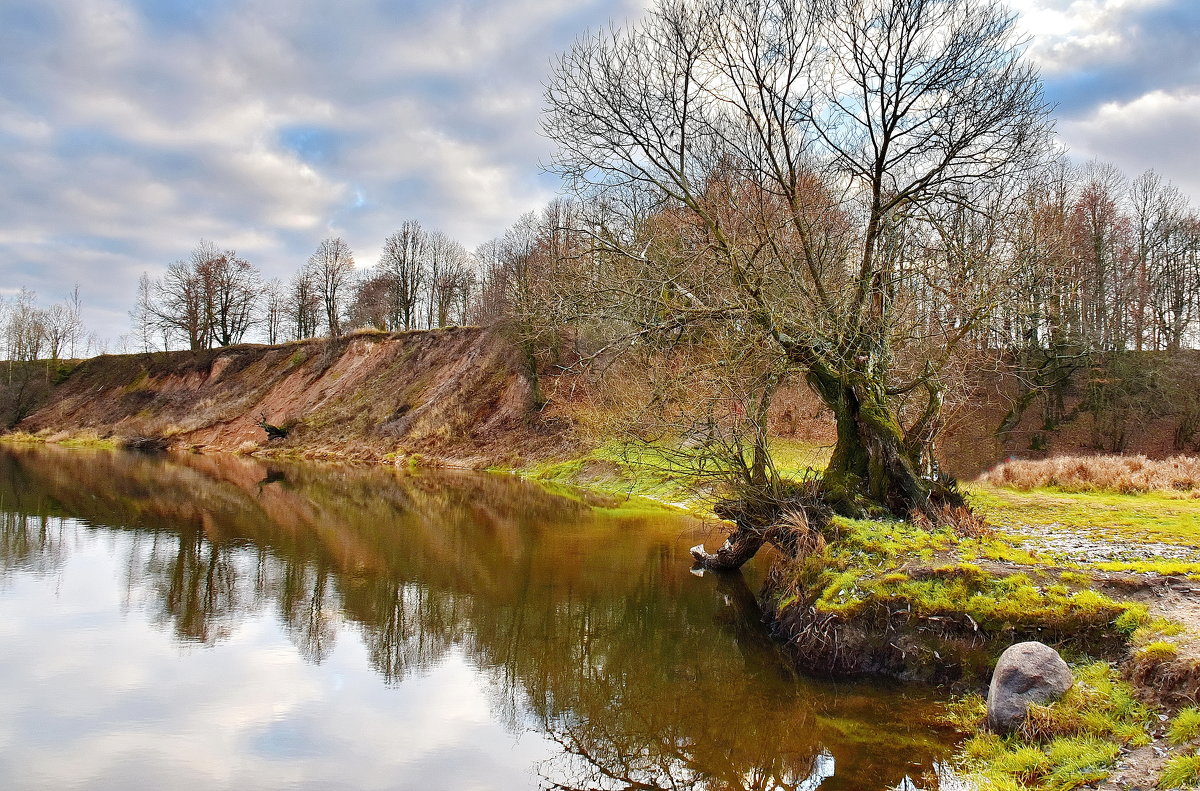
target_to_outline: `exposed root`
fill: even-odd
[[[718,516],[732,521],[737,525],[719,549],[713,553],[707,552],[702,544],[691,548],[691,555],[699,567],[717,570],[730,570],[739,568],[753,557],[764,544],[769,543],[789,558],[822,552],[825,546],[823,532],[830,523],[833,511],[820,497],[814,486],[800,486],[780,497],[728,500],[718,504],[714,510]]]

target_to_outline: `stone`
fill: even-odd
[[[1059,699],[1074,683],[1070,669],[1055,650],[1039,642],[1031,641],[1012,645],[1002,653],[993,672],[987,703],[989,727],[996,733],[1008,734],[1020,727],[1024,722],[1029,704],[1044,704]]]

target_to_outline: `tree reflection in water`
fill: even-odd
[[[390,470],[281,464],[231,457],[159,457],[49,447],[0,451],[0,570],[50,572],[66,550],[62,530],[122,531],[133,539],[125,565],[128,596],[183,641],[215,644],[250,616],[272,611],[305,659],[322,663],[347,627],[360,634],[372,667],[391,686],[434,666],[452,650],[462,651],[485,679],[494,714],[514,732],[533,730],[561,745],[560,753],[539,767],[542,786],[552,789],[886,789],[930,766],[943,749],[929,723],[930,701],[886,691],[806,682],[793,677],[759,623],[753,594],[740,574],[695,578],[687,572],[690,521],[664,512],[612,513],[505,476],[445,473],[401,476]]]

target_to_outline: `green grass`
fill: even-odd
[[[1166,764],[1157,785],[1160,789],[1193,788],[1200,784],[1200,755],[1179,755],[1171,758]]]
[[[1159,662],[1163,662],[1172,659],[1178,655],[1178,649],[1175,644],[1161,640],[1155,640],[1144,645],[1138,648],[1135,653],[1137,658],[1142,661]]]
[[[1000,528],[1018,531],[1025,526],[1062,526],[1112,540],[1131,539],[1200,548],[1200,500],[1156,493],[1126,495],[1110,493],[1077,493],[1046,489],[1020,491],[973,483],[968,489],[972,503],[987,513],[990,522]]]
[[[617,497],[630,498],[641,497],[701,512],[708,510],[702,494],[669,457],[651,446],[630,446],[614,441],[592,450],[582,456],[570,459],[538,463],[512,471],[540,482],[580,487]]]
[[[1172,744],[1179,745],[1195,741],[1200,738],[1200,709],[1193,707],[1181,709],[1168,726],[1168,739]]]
[[[793,586],[783,588],[777,608],[798,602],[844,619],[886,617],[886,613],[905,612],[909,618],[941,619],[990,634],[999,643],[1018,634],[1032,634],[1108,644],[1111,649],[1125,645],[1132,633],[1150,621],[1145,606],[1113,599],[1088,588],[1074,589],[1033,568],[1028,574],[997,575],[961,558],[964,545],[980,555],[990,555],[989,540],[959,539],[948,529],[926,531],[907,523],[835,519],[831,537],[823,557],[809,560],[795,569]]]
[[[831,446],[818,445],[785,438],[771,438],[769,445],[771,455],[777,470],[784,477],[802,478],[810,474],[824,470],[832,453]]]
[[[1135,698],[1132,688],[1118,678],[1117,670],[1108,663],[1098,662],[1074,668],[1075,683],[1060,700],[1044,706],[1032,706],[1024,728],[1006,738],[983,731],[986,708],[979,695],[968,696],[947,709],[946,721],[961,730],[980,731],[961,746],[957,760],[966,780],[991,789],[1028,789],[1032,791],[1068,791],[1108,777],[1123,745],[1141,745],[1149,743],[1148,729],[1152,722],[1151,712]]]

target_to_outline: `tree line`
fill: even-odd
[[[0,348],[6,360],[12,362],[30,362],[38,360],[48,360],[54,362],[90,352],[97,340],[86,331],[81,316],[81,302],[78,287],[64,300],[45,307],[39,306],[36,295],[33,291],[23,288],[10,298],[0,300]]]
[[[350,330],[364,328],[388,331],[427,329],[467,323],[474,316],[480,271],[476,259],[463,245],[441,232],[425,230],[417,221],[407,221],[387,239],[377,263],[358,269],[353,251],[343,237],[324,238],[306,262],[289,280],[266,279],[258,268],[233,250],[224,250],[213,242],[202,241],[184,258],[169,265],[161,277],[141,276],[136,304],[131,313],[136,346],[143,351],[184,347],[194,350],[239,344],[252,337],[271,344],[317,337],[337,337]]]
[[[898,269],[930,271],[922,257],[942,256],[958,267],[944,283],[929,282],[919,295],[926,325],[970,323],[969,341],[978,349],[1085,349],[1093,351],[1176,350],[1195,346],[1200,334],[1200,215],[1185,194],[1152,169],[1131,179],[1112,164],[1094,161],[1079,166],[1062,158],[1010,188],[1018,205],[999,221],[980,217],[975,208],[957,207],[941,219],[937,239],[897,228],[888,230]],[[534,291],[559,287],[603,223],[596,209],[565,198],[523,216],[499,236],[470,252],[460,243],[411,219],[387,238],[377,263],[358,269],[352,250],[342,237],[326,238],[290,280],[265,279],[256,267],[233,251],[204,240],[157,279],[143,274],[132,316],[138,349],[205,348],[235,344],[253,338],[270,343],[337,335],[356,328],[401,331],[468,323],[537,322]],[[66,336],[83,337],[76,304],[36,308],[28,293],[10,300],[6,350],[13,359],[59,354]],[[979,268],[985,252],[992,270],[999,250],[1009,257],[1004,294],[995,291]],[[982,321],[973,321],[970,311],[981,299],[995,303]]]

